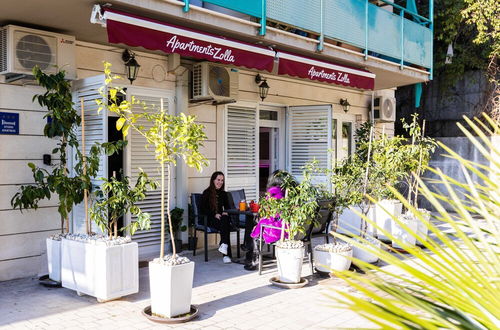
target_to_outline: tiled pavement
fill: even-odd
[[[275,265],[268,266],[260,277],[257,272],[248,272],[239,264],[224,264],[216,251],[211,251],[209,263],[203,262],[203,254],[198,255],[192,259],[196,262],[192,303],[199,306],[200,314],[198,318],[188,323],[167,326],[153,323],[142,316],[141,310],[149,304],[148,268],[140,268],[140,293],[105,303],[98,303],[95,298],[87,296],[78,297],[75,291],[62,288],[47,288],[38,284],[38,278],[29,278],[0,282],[0,328],[13,329],[139,329],[172,327],[186,329],[334,329],[342,328],[355,329],[370,327],[370,323],[352,312],[333,308],[333,301],[327,296],[335,293],[331,289],[352,290],[338,279],[312,276],[308,262],[303,265],[303,275],[310,281],[307,287],[292,290],[279,288],[271,285],[268,280],[277,273]]]

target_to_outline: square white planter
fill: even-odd
[[[152,314],[170,318],[190,312],[191,308],[191,301],[194,272],[194,262],[191,262],[173,266],[165,265],[154,262],[149,262],[150,293],[151,295],[151,310]]]
[[[54,240],[50,238],[47,238],[46,241],[47,252],[47,256],[49,275],[50,279],[57,282],[61,282],[61,240]]]
[[[377,225],[385,230],[391,234],[391,231],[393,219],[391,215],[395,216],[396,218],[400,216],[402,212],[402,203],[396,200],[383,200],[378,202],[375,206],[375,216]],[[390,240],[390,238],[385,235],[381,232],[377,232],[377,237],[382,240]]]
[[[355,210],[361,213],[361,209],[357,206],[349,206],[349,208],[346,208],[339,217],[339,221],[338,225],[337,232],[351,236],[360,234],[361,217],[353,211]],[[375,207],[371,204],[368,212],[367,217],[375,221]],[[367,232],[369,235],[373,235],[374,229],[372,225],[368,223]]]
[[[62,261],[61,274],[62,286],[66,288],[75,290],[79,294],[85,294],[96,297],[100,301],[112,300],[127,295],[139,292],[138,248],[138,244],[134,242],[120,245],[108,246],[104,244],[93,244],[72,240],[62,239]]]

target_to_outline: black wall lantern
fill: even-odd
[[[347,113],[348,112],[350,108],[350,104],[347,99],[340,99],[340,104],[342,107],[345,113]]]
[[[265,78],[264,78],[259,74],[257,74],[256,78],[255,76],[255,81],[258,85],[259,89],[259,95],[262,101],[267,97],[269,89],[270,88]]]
[[[133,81],[137,78],[137,76],[140,66],[136,60],[135,58],[135,54],[127,49],[123,52],[122,56],[122,60],[124,61],[127,73],[127,77],[131,83],[132,85]]]

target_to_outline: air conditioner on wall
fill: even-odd
[[[8,25],[0,28],[0,74],[5,75],[7,82],[23,78],[32,75],[32,69],[37,64],[45,73],[56,73],[58,69],[66,70],[66,79],[76,79],[75,37],[71,36],[22,27],[13,25]]]
[[[375,120],[381,122],[394,122],[396,118],[396,100],[392,97],[381,96],[374,98],[373,111]]]
[[[239,83],[238,80],[238,73],[236,70],[209,62],[202,62],[193,65],[192,94],[191,102],[211,101],[216,104],[231,103],[236,101],[238,94]]]

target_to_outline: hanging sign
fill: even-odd
[[[19,133],[19,114],[17,113],[0,112],[0,134],[5,134],[18,135]]]

